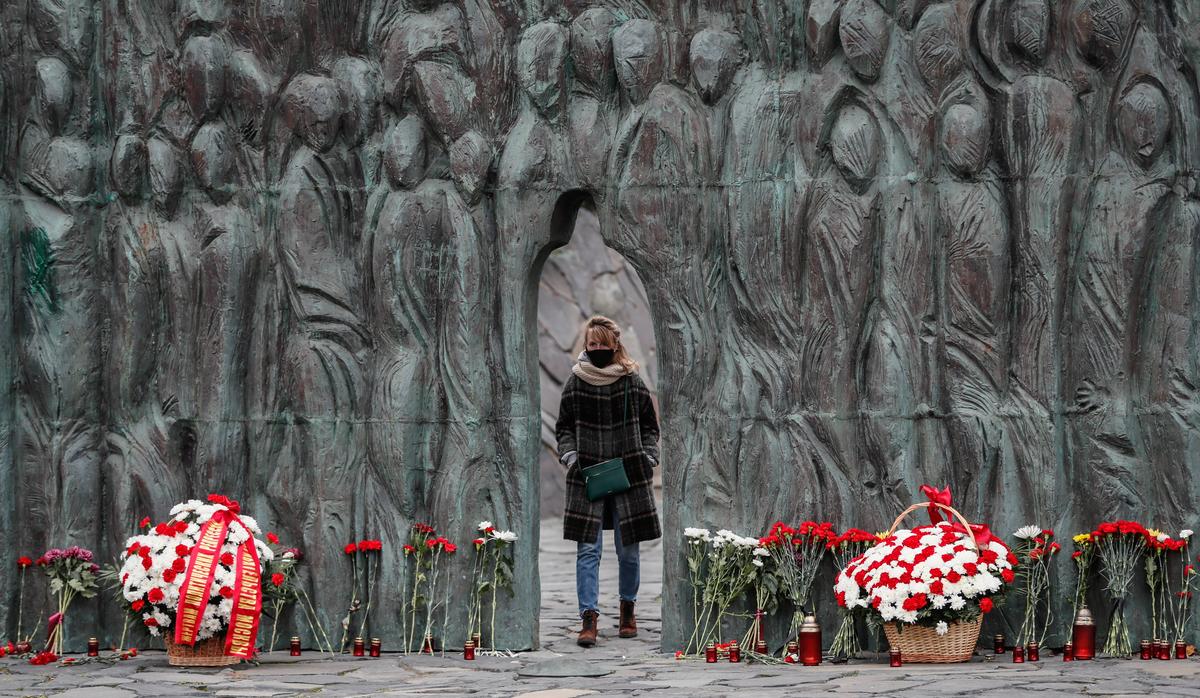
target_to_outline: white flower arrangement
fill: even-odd
[[[169,520],[158,524],[144,534],[133,536],[126,541],[126,550],[120,554],[122,591],[126,607],[142,621],[153,637],[172,627],[192,549],[196,544],[202,527],[216,512],[230,510],[223,504],[190,500],[172,507]],[[252,539],[260,561],[260,574],[274,557],[270,547],[258,537],[263,534],[255,520],[249,516],[237,515],[243,526],[230,525],[217,556],[209,598],[200,622],[197,639],[204,640],[220,634],[228,627],[236,584],[234,563],[240,544]]]
[[[1014,580],[1013,555],[1003,543],[996,539],[980,544],[978,554],[970,545],[970,540],[963,530],[945,522],[909,530],[900,530],[853,560],[836,576],[835,587],[839,605],[847,609],[861,608],[879,615],[884,622],[933,625],[937,622],[953,622],[971,620],[981,613],[990,611],[993,603],[990,597],[1003,591]]]
[[[1036,537],[1042,533],[1041,527],[1034,525],[1028,525],[1020,527],[1013,535],[1016,539],[1027,540]]]

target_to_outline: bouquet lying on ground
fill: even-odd
[[[939,634],[946,634],[949,624],[970,622],[993,609],[993,598],[1004,593],[1014,579],[1015,557],[1001,541],[990,536],[982,526],[975,533],[978,552],[964,526],[941,521],[935,524],[897,531],[853,560],[836,576],[835,589],[839,607],[852,610],[860,608],[886,622],[934,627]]]
[[[220,635],[236,623],[239,633],[227,633],[226,654],[252,658],[261,610],[261,577],[264,565],[274,559],[270,547],[258,538],[262,533],[254,519],[241,515],[238,503],[220,495],[209,495],[209,504],[194,499],[171,508],[170,519],[155,526],[149,532],[128,538],[120,572],[124,605],[155,637],[166,632],[170,640],[185,646]]]

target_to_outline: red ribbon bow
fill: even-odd
[[[944,520],[937,505],[951,506],[951,492],[948,486],[940,490],[926,484],[921,486],[921,491],[931,501],[928,507],[931,523],[936,525]]]
[[[983,524],[970,524],[970,530],[973,535],[979,549],[982,551],[994,538],[988,526]],[[955,522],[951,526],[951,530],[966,535],[968,530],[960,523]]]
[[[207,499],[211,503],[222,505],[226,507],[235,514],[240,514],[240,504],[235,500],[231,499],[224,495],[216,494],[209,494]]]

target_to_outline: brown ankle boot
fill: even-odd
[[[620,600],[620,609],[619,638],[632,638],[637,636],[637,630],[635,614],[635,603],[631,601]]]
[[[594,610],[587,610],[582,615],[582,628],[578,635],[577,644],[583,647],[591,647],[596,644],[598,629],[598,612]]]

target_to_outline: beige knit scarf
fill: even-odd
[[[582,380],[592,385],[608,385],[615,382],[627,374],[626,368],[621,364],[615,361],[604,368],[598,368],[586,359],[586,352],[581,352],[572,370],[574,374]]]

